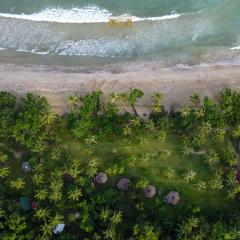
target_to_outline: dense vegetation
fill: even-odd
[[[218,102],[206,97],[202,99],[195,93],[190,99],[189,105],[183,107],[178,111],[166,112],[162,104],[162,95],[157,93],[152,96],[152,112],[149,118],[139,116],[135,104],[143,95],[142,91],[132,88],[129,92],[121,94],[113,94],[106,99],[99,90],[83,97],[70,96],[67,101],[70,113],[61,117],[53,114],[45,98],[29,94],[20,100],[10,93],[0,92],[0,239],[6,240],[43,239],[112,239],[153,240],[158,239],[175,240],[196,239],[227,240],[240,239],[240,212],[239,200],[240,186],[238,180],[238,153],[240,133],[240,94],[229,89],[220,93]],[[167,203],[165,197],[171,191],[179,192],[180,200],[176,205]],[[131,182],[130,189],[123,191],[118,189],[117,184],[122,177],[128,178]],[[156,187],[156,194],[151,198],[147,198],[143,190],[150,184]],[[108,179],[105,184],[99,184],[94,178],[101,172],[107,174]],[[53,235],[53,231],[60,222],[65,224],[64,232]],[[26,210],[20,200],[24,197],[30,200],[31,208]],[[27,163],[29,168],[22,169],[23,163]]]

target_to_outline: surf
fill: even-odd
[[[90,7],[80,8],[74,8],[69,10],[58,8],[50,9],[46,9],[38,13],[30,14],[18,14],[0,13],[0,17],[15,19],[26,20],[41,22],[45,22],[68,23],[105,23],[109,22],[109,18],[114,16],[112,13],[105,9],[101,9],[95,6]],[[144,21],[158,21],[172,19],[180,17],[180,15],[174,12],[169,15],[150,17],[143,17],[131,16],[133,21],[133,22]]]

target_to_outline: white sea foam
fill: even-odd
[[[232,47],[231,50],[240,50],[240,46],[235,46],[237,47]]]
[[[70,23],[93,23],[108,22],[110,17],[114,15],[105,9],[101,9],[95,6],[91,7],[79,8],[74,8],[69,10],[61,9],[46,9],[38,13],[30,14],[31,15],[23,14],[18,15],[16,14],[0,13],[1,18],[2,17],[20,19],[26,20],[37,21],[51,22]],[[166,20],[176,18],[181,15],[174,13],[169,15],[157,17],[152,17],[142,18],[134,16],[132,17],[133,21],[155,21]]]

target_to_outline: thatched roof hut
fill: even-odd
[[[122,178],[122,180],[121,178],[117,184],[117,186],[119,190],[128,191],[130,187],[131,183],[130,179],[126,178]]]
[[[153,185],[149,185],[143,190],[144,192],[146,197],[149,198],[153,198],[155,196],[156,192],[156,190],[154,186]]]
[[[165,201],[170,204],[175,205],[180,201],[180,197],[178,192],[174,191],[172,191],[168,193],[165,197]]]
[[[98,184],[105,184],[107,181],[108,180],[107,175],[106,173],[98,173],[94,179],[94,182]]]

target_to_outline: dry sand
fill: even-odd
[[[201,95],[216,98],[218,93],[223,89],[227,87],[240,91],[240,66],[220,66],[204,67],[182,68],[165,68],[157,62],[138,62],[134,63],[129,63],[108,65],[85,67],[66,67],[26,65],[0,64],[0,91],[10,91],[21,95],[30,92],[36,93],[46,96],[54,110],[60,114],[66,112],[65,99],[71,94],[84,94],[96,90],[100,90],[107,94],[114,92],[124,92],[132,88],[137,88],[143,90],[145,94],[143,98],[138,104],[138,111],[142,113],[148,113],[150,109],[151,100],[150,96],[155,92],[161,92],[164,97],[164,104],[167,109],[171,107],[178,107],[188,102],[189,96],[193,93],[197,93]]]

